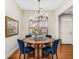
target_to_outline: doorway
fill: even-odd
[[[61,44],[73,44],[73,15],[71,14],[62,14],[61,16],[60,14],[59,21],[59,35],[61,40]]]

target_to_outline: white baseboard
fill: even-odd
[[[72,43],[61,43],[64,44],[74,44]]]
[[[7,58],[9,57],[19,48],[17,47],[11,51],[6,57],[5,55],[5,59],[9,59]]]

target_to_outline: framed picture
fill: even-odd
[[[7,37],[15,35],[17,35],[19,31],[19,25],[18,21],[11,18],[7,16],[5,16],[5,36]]]

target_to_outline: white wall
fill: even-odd
[[[14,36],[8,37],[5,38],[5,56],[8,57],[11,52],[15,49],[16,49],[17,45],[16,39],[19,38],[20,38],[21,31],[20,27],[21,23],[20,19],[21,21],[21,11],[19,7],[11,0],[5,0],[5,15],[10,17],[14,19],[19,21],[19,34]]]
[[[57,19],[57,25],[56,23],[57,27],[56,33],[58,34],[55,36],[59,38],[59,27],[58,29],[59,25],[59,15],[61,14],[70,7],[73,6],[73,0],[64,0],[58,7],[55,11],[56,21]]]
[[[56,10],[56,14],[59,15],[65,11],[66,10],[73,5],[73,0],[64,0],[58,7]]]
[[[22,17],[23,15],[22,26],[23,32],[22,30],[23,38],[27,33],[28,35],[28,21],[30,17],[34,17],[38,14],[37,13],[36,11],[24,11]],[[57,28],[56,23],[57,22],[55,18],[57,18],[55,16],[55,12],[53,11],[41,11],[47,13],[48,15],[48,33],[51,34],[51,33],[55,34],[56,32],[56,26]],[[54,37],[55,37],[55,36],[54,35]]]

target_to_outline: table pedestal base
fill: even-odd
[[[41,54],[42,51],[40,47],[40,44],[37,44],[36,46],[35,55],[35,59],[39,59],[42,58],[42,52]]]

